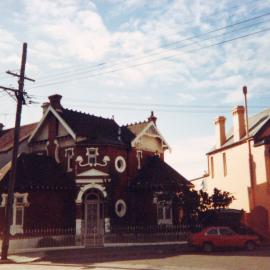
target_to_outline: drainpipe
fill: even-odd
[[[249,168],[250,184],[251,188],[250,186],[251,193],[252,203],[250,203],[250,209],[251,211],[254,207],[255,205],[255,189],[254,191],[255,185],[253,169],[253,160],[251,148],[251,140],[249,134],[249,128],[248,115],[247,96],[247,88],[245,85],[243,88],[244,99],[245,101],[245,109],[246,127],[246,132],[248,148],[248,154]]]

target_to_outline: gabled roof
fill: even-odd
[[[256,136],[258,133],[270,119],[270,108],[265,110],[264,110],[257,114],[251,117],[250,116],[248,120],[249,124],[249,136],[252,137]],[[233,133],[233,128],[231,128],[229,132],[226,135],[226,142],[221,146],[223,147],[219,148],[213,147],[209,153],[216,150],[233,145],[235,143]],[[247,139],[247,135],[246,135],[241,138],[240,142],[243,141],[244,141]]]
[[[135,146],[136,142],[142,137],[145,135],[149,135],[160,138],[162,142],[163,146],[163,148],[171,150],[170,146],[168,144],[165,139],[161,134],[156,125],[153,121],[144,121],[146,122],[142,122],[128,125],[127,128],[131,131],[136,135],[134,139],[132,141],[132,146]],[[151,130],[152,129],[153,134],[147,132],[150,130]]]
[[[5,130],[4,129],[4,133],[0,138],[0,152],[4,152],[9,150],[13,147],[14,133],[14,128],[9,129]],[[29,138],[32,133],[36,127],[37,125],[37,123],[31,123],[33,124],[24,125],[20,127],[20,132],[19,141],[21,142]]]
[[[89,114],[63,108],[61,111],[57,111],[51,106],[49,106],[45,114],[30,138],[29,137],[29,142],[31,142],[42,126],[50,112],[54,115],[72,137],[76,141],[78,137],[83,138],[82,142],[100,143],[117,144],[129,144],[134,137],[134,136],[126,127],[122,127],[119,132],[119,125],[112,119],[108,119],[101,117],[94,116]],[[119,133],[121,138],[119,141]]]
[[[149,126],[149,121],[145,121],[143,122],[135,123],[127,125],[127,127],[131,132],[137,136],[140,132],[141,134],[142,129],[143,131],[148,124]]]
[[[139,171],[137,175],[132,182],[131,187],[137,189],[149,189],[157,191],[165,189],[166,190],[177,190],[183,186],[193,186],[193,184],[191,183],[184,177],[165,162],[157,156],[151,156],[153,157],[148,157],[142,168]]]
[[[109,143],[118,144],[129,143],[135,136],[125,127],[120,127],[113,119],[109,119],[92,115],[85,113],[80,112],[67,109],[62,109],[64,110],[58,113],[72,129],[77,136],[86,137],[88,141],[102,143]],[[121,139],[119,141],[119,134]]]

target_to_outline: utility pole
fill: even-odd
[[[250,204],[251,211],[255,204],[255,197],[254,188],[255,184],[253,170],[254,170],[253,165],[253,160],[251,146],[251,142],[249,134],[249,125],[248,114],[247,95],[247,87],[245,86],[243,86],[243,92],[245,105],[245,109],[246,127],[246,131],[248,150],[248,155],[249,171],[250,181],[251,197],[252,201]]]
[[[6,211],[4,223],[3,239],[2,246],[1,260],[6,260],[7,258],[9,245],[10,231],[10,227],[12,219],[13,208],[14,194],[14,189],[16,178],[17,158],[18,154],[19,142],[20,124],[21,120],[22,105],[25,104],[24,95],[25,94],[24,89],[24,80],[30,78],[25,78],[25,69],[27,54],[27,43],[23,43],[23,47],[21,63],[20,74],[17,74],[10,72],[7,73],[19,78],[18,83],[18,90],[16,89],[0,86],[0,87],[6,91],[10,91],[15,93],[16,98],[17,102],[16,117],[15,123],[14,134],[13,148],[11,169],[9,182],[8,189],[8,193]]]

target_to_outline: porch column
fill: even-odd
[[[76,235],[78,236],[82,234],[82,216],[83,218],[82,213],[82,204],[80,203],[76,203]]]

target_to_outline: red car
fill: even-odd
[[[188,242],[193,246],[201,248],[207,252],[211,252],[214,248],[218,248],[235,247],[245,248],[250,251],[255,249],[255,248],[259,243],[259,238],[255,235],[244,235],[238,234],[232,230],[228,227],[220,226],[216,226],[214,227],[208,227],[204,229],[200,232],[190,235]]]

